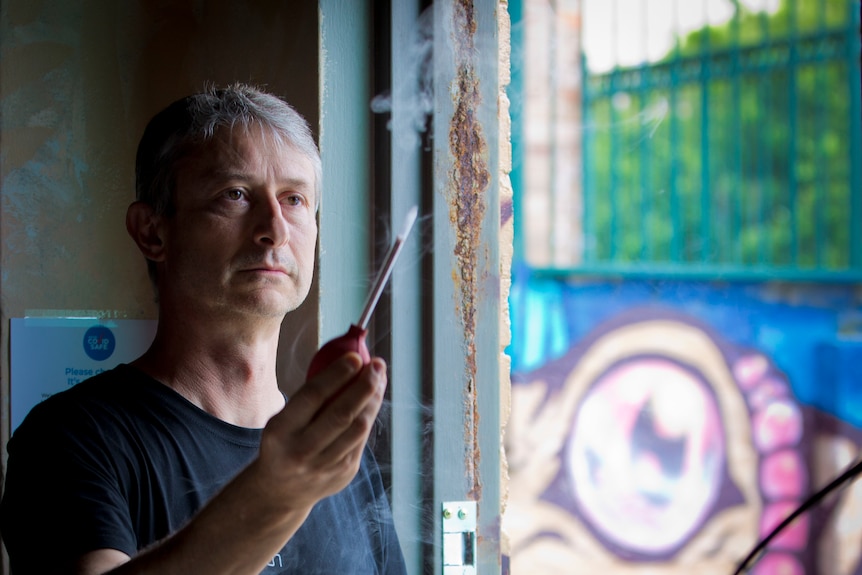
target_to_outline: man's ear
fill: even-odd
[[[126,227],[129,234],[145,257],[149,260],[159,262],[164,260],[165,234],[163,226],[163,218],[155,212],[152,206],[136,200],[128,207],[126,218]]]

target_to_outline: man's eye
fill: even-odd
[[[288,205],[295,206],[299,206],[304,205],[305,201],[304,197],[299,194],[291,194],[286,197],[285,201]]]
[[[242,199],[244,195],[243,190],[239,189],[230,189],[225,192],[226,198],[230,200],[235,201]]]

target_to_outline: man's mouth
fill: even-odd
[[[258,273],[270,275],[282,275],[289,276],[291,275],[287,269],[283,267],[263,266],[257,266],[255,267],[247,268],[241,271],[253,273]]]

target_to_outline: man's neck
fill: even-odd
[[[196,329],[190,325],[168,326],[161,322],[151,347],[134,365],[179,393],[194,404],[216,417],[237,426],[253,428],[262,428],[268,419],[284,406],[284,398],[277,386],[276,371],[276,353],[278,344],[279,326],[276,322],[268,326],[232,326],[228,329],[214,330],[211,325]]]

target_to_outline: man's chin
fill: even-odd
[[[283,319],[285,315],[298,307],[303,302],[299,298],[287,296],[283,293],[267,290],[263,291],[256,291],[247,295],[246,297],[234,301],[230,308],[242,315],[255,316],[262,318],[270,318],[279,320]]]
[[[287,301],[283,299],[278,301],[270,301],[254,302],[247,308],[247,313],[265,318],[282,319],[290,312],[297,308],[298,304],[294,305],[291,301]]]

